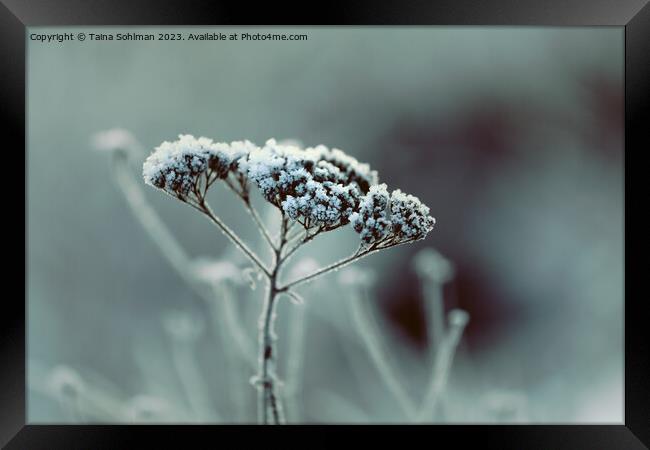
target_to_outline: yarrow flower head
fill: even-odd
[[[361,240],[367,244],[372,244],[385,238],[390,231],[391,223],[388,217],[387,209],[390,198],[386,184],[371,186],[369,192],[361,199],[360,204],[359,211],[354,213],[350,218],[353,229],[360,234]]]
[[[358,206],[361,195],[369,189],[370,184],[377,179],[376,172],[370,170],[368,164],[361,164],[355,159],[346,155],[340,150],[330,150],[324,146],[302,149],[292,145],[281,145],[271,138],[263,148],[251,152],[244,166],[247,170],[248,176],[259,188],[263,196],[270,202],[283,210],[290,218],[299,222],[306,228],[319,226],[326,230],[347,224],[350,216]]]
[[[403,193],[400,189],[391,192],[390,206],[392,230],[393,234],[404,240],[419,240],[424,238],[432,229],[435,224],[435,219],[429,215],[430,209],[415,196]]]
[[[205,183],[202,187],[206,188],[217,179],[224,179],[232,172],[236,172],[238,167],[238,160],[246,156],[255,146],[248,141],[236,141],[229,144],[223,143],[215,143],[211,139],[203,137],[197,138],[191,135],[179,135],[179,139],[172,142],[163,142],[145,161],[143,167],[143,176],[146,183],[163,190],[180,198],[184,198],[193,193],[198,195],[201,188],[202,176],[205,176]]]
[[[395,190],[389,195],[385,184],[372,186],[367,194],[361,199],[359,211],[352,214],[350,220],[353,228],[360,236],[363,243],[376,248],[382,248],[401,243],[416,241],[424,238],[433,227],[435,223],[435,219],[429,215],[430,209],[416,197],[406,194],[399,190]]]
[[[344,184],[356,184],[360,191],[364,194],[368,192],[371,186],[378,183],[378,175],[375,170],[371,170],[369,165],[365,163],[361,163],[355,158],[346,154],[341,150],[335,148],[331,150],[324,146],[320,145],[313,149],[317,153],[320,164],[320,166],[329,168],[332,172],[337,174],[337,182]]]
[[[179,135],[179,140],[163,143],[144,161],[143,170],[144,181],[186,202],[193,199],[200,203],[211,184],[217,180],[223,180],[248,203],[249,184],[257,186],[265,199],[282,211],[283,215],[299,223],[307,230],[330,231],[349,223],[360,236],[363,245],[382,248],[424,238],[436,222],[429,214],[429,208],[416,197],[396,190],[389,194],[386,184],[378,184],[378,174],[367,165],[338,149],[330,149],[322,145],[301,149],[297,142],[268,140],[262,148],[248,141],[237,141],[230,143],[218,143],[204,137],[196,138],[191,135]]]

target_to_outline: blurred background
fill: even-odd
[[[425,241],[384,251],[359,262],[352,277],[334,273],[300,290],[306,304],[280,303],[278,313],[279,377],[297,373],[300,387],[286,385],[288,420],[296,422],[409,422],[396,393],[376,365],[351,305],[364,301],[383,353],[411,404],[422,400],[432,378],[431,338],[441,317],[430,312],[436,291],[444,311],[460,308],[470,316],[449,369],[440,404],[425,421],[457,423],[527,422],[536,423],[621,423],[623,414],[623,28],[526,28],[506,27],[239,28],[147,29],[32,28],[29,32],[261,32],[308,34],[308,41],[185,41],[28,43],[28,416],[31,423],[148,421],[165,422],[255,422],[255,391],[248,383],[255,370],[241,361],[219,308],[197,295],[170,265],[134,215],[111,172],[111,156],[93,151],[91,141],[96,132],[116,127],[130,130],[145,150],[131,158],[131,176],[190,258],[211,258],[208,272],[233,302],[237,329],[254,342],[263,289],[239,277],[243,266],[226,239],[195,211],[141,183],[141,163],[152,148],[182,132],[224,141],[248,139],[260,145],[271,137],[341,148],[379,171],[381,182],[421,197],[438,223]],[[297,268],[328,263],[354,251],[359,237],[348,227],[307,245],[294,259]],[[212,192],[211,207],[257,249],[263,245],[243,208],[222,186]],[[417,254],[453,265],[453,278],[432,280],[416,268]],[[271,222],[278,217],[259,200],[262,214]]]

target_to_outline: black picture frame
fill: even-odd
[[[20,171],[15,171],[16,181],[10,182],[11,191],[5,193],[5,201],[18,203],[17,187],[24,186],[25,214],[24,255],[28,247],[27,236],[26,91],[26,27],[46,25],[180,25],[267,24],[274,21],[284,24],[339,25],[512,25],[548,26],[617,26],[625,29],[625,268],[635,269],[631,259],[643,248],[639,241],[632,241],[630,213],[636,201],[632,197],[631,180],[636,179],[636,190],[642,189],[634,170],[641,170],[641,153],[650,148],[646,120],[650,106],[650,7],[645,0],[570,0],[550,2],[523,0],[493,1],[450,0],[438,1],[332,3],[317,6],[305,3],[303,11],[293,4],[291,15],[272,2],[266,6],[198,0],[188,1],[30,0],[0,0],[0,48],[2,65],[0,83],[0,104],[4,134],[5,153],[16,158],[15,168],[25,163],[24,180],[20,183]],[[17,449],[181,447],[187,448],[190,441],[219,443],[221,439],[259,437],[258,433],[279,433],[279,429],[270,427],[250,429],[246,427],[168,426],[41,426],[26,424],[26,393],[25,376],[27,272],[25,265],[8,264],[16,273],[7,273],[7,280],[19,280],[23,270],[25,297],[5,291],[3,325],[0,329],[0,444]],[[626,271],[625,321],[625,420],[621,425],[417,426],[418,433],[432,433],[430,444],[449,442],[462,448],[473,443],[494,448],[541,449],[627,449],[646,448],[650,443],[649,338],[643,312],[646,300],[636,293],[643,292],[637,278],[628,276]],[[387,431],[411,437],[414,427],[371,427],[377,438]],[[340,443],[337,427],[328,430],[324,442]],[[13,212],[5,212],[5,225],[21,226]],[[17,205],[7,205],[5,211],[21,211]],[[302,426],[311,433],[314,427]]]

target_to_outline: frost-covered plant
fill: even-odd
[[[180,135],[177,141],[161,143],[143,163],[143,176],[146,183],[189,205],[207,216],[253,264],[269,283],[259,326],[259,371],[254,380],[259,390],[259,418],[264,423],[283,423],[282,404],[277,391],[275,336],[273,329],[276,300],[282,293],[295,300],[301,299],[293,288],[377,251],[398,245],[424,239],[436,221],[429,215],[429,209],[415,197],[397,190],[388,195],[385,185],[378,185],[377,173],[342,151],[321,146],[303,149],[293,145],[269,140],[261,148],[248,141],[219,143],[204,137],[196,138],[190,135]],[[362,238],[359,247],[348,257],[282,284],[279,275],[283,265],[296,250],[322,233],[335,230],[351,223]],[[217,181],[221,181],[241,199],[273,253],[273,261],[268,265],[231,229],[217,216],[207,202],[208,189]],[[263,198],[278,209],[282,218],[279,236],[274,239],[253,207],[250,196],[252,187],[257,187]]]

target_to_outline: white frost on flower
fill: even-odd
[[[329,149],[321,144],[313,149],[306,149],[316,151],[321,166],[326,167],[331,171],[333,166],[338,169],[337,182],[343,184],[348,184],[355,183],[362,193],[367,193],[372,185],[378,184],[378,176],[377,171],[371,170],[369,164],[365,163],[361,163],[355,158],[336,148]]]
[[[358,212],[353,213],[350,217],[350,221],[354,230],[359,234],[363,243],[370,245],[385,243],[394,244],[423,239],[433,227],[435,223],[435,219],[429,215],[429,208],[416,197],[396,190],[389,195],[385,184],[371,186],[369,192],[361,199]]]
[[[283,145],[270,138],[263,148],[251,152],[246,162],[249,179],[256,183],[264,197],[270,202],[283,210],[290,218],[299,222],[306,227],[321,226],[325,229],[347,224],[350,216],[356,209],[363,191],[361,187],[366,187],[372,178],[369,167],[346,155],[340,150],[333,152],[323,146],[304,149],[291,145]]]
[[[429,215],[430,209],[415,196],[403,193],[400,189],[391,192],[390,206],[392,233],[404,240],[417,240],[422,239],[432,230],[435,223],[435,219]]]
[[[330,231],[351,222],[365,245],[385,247],[424,238],[433,227],[435,219],[429,215],[429,208],[416,197],[395,190],[389,195],[385,184],[378,185],[377,172],[341,150],[328,148],[322,145],[303,149],[293,142],[279,142],[270,138],[261,149],[249,141],[237,141],[230,143],[216,143],[205,137],[195,138],[191,135],[179,135],[179,139],[172,142],[163,142],[143,163],[143,176],[146,183],[163,190],[186,202],[191,196],[202,197],[209,186],[217,179],[224,179],[247,202],[250,181],[259,188],[263,197],[305,228]]]
[[[350,217],[350,221],[354,230],[359,233],[362,241],[367,244],[372,244],[385,238],[390,231],[391,223],[389,219],[387,210],[390,197],[385,184],[371,186],[369,192],[361,200],[358,213],[357,211]]]
[[[201,175],[205,174],[221,179],[226,178],[230,172],[238,169],[238,160],[246,156],[256,146],[248,141],[235,141],[230,144],[224,143],[215,143],[211,139],[203,137],[197,138],[191,135],[179,135],[179,139],[172,142],[165,141],[146,159],[143,165],[143,177],[146,183],[176,195],[187,196],[196,185]]]
[[[134,157],[139,156],[142,152],[142,147],[132,133],[125,129],[118,128],[111,129],[99,132],[93,135],[91,140],[93,148],[98,151],[110,153],[115,152],[123,152]]]

